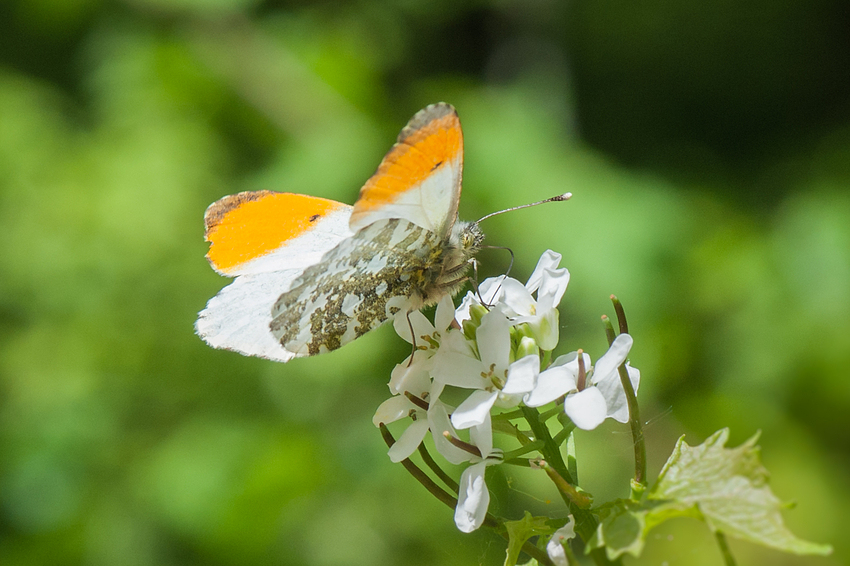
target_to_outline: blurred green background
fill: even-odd
[[[518,257],[512,273],[523,280],[547,247],[561,252],[573,278],[562,305],[562,351],[583,347],[597,357],[606,349],[599,316],[610,312],[609,293],[624,300],[636,343],[631,361],[644,372],[640,395],[654,477],[681,433],[694,445],[722,426],[731,426],[734,445],[761,429],[763,454],[775,493],[798,506],[785,519],[799,536],[836,545],[831,558],[793,557],[732,540],[741,564],[836,565],[850,562],[850,476],[850,15],[844,2],[823,0],[557,2],[553,0],[331,2],[236,0],[3,0],[0,4],[0,563],[4,565],[501,564],[505,544],[488,531],[463,536],[453,525],[452,514],[390,460],[370,417],[384,398],[390,370],[409,350],[388,326],[333,354],[282,365],[209,348],[192,333],[196,312],[226,283],[204,261],[203,211],[226,193],[263,189],[302,192],[351,202],[410,115],[439,99],[455,104],[465,127],[464,219],[571,190],[575,199],[487,220],[488,244],[510,246]],[[626,496],[632,471],[628,428],[614,423],[578,437],[581,479],[598,500]],[[656,531],[638,564],[720,565],[720,555],[703,525],[683,518]],[[490,479],[494,512],[517,519],[523,509],[564,516],[545,479],[501,466]],[[482,252],[484,276],[506,269],[505,252]]]

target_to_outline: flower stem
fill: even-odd
[[[457,499],[440,487],[426,474],[408,458],[401,461],[401,463],[406,470],[433,495],[439,500],[448,506],[453,509],[457,506]],[[392,447],[395,442],[394,438],[385,425],[381,422],[380,429],[383,438],[388,447]],[[488,514],[483,523],[489,526],[494,527],[498,526],[499,522]]]
[[[628,325],[623,306],[619,300],[613,293],[610,297],[614,306],[617,316],[619,329],[619,333],[624,334],[622,333],[628,334]]]
[[[629,422],[633,438],[633,443],[635,458],[635,475],[634,479],[637,484],[646,486],[646,451],[645,440],[640,419],[639,407],[633,387],[624,362],[618,369],[620,380],[626,397],[629,410]],[[615,295],[610,295],[615,308],[621,333],[625,333],[629,330],[624,310],[619,300]],[[603,317],[603,321],[606,325],[606,332],[609,344],[613,343],[614,338],[612,330],[607,330],[612,326],[607,317]]]
[[[553,438],[553,442],[558,446],[564,443],[564,442],[574,430],[576,428],[575,424],[568,420],[567,423],[561,431]]]
[[[724,564],[727,566],[736,566],[736,561],[733,555],[732,555],[725,536],[723,532],[717,531],[715,533],[715,538],[719,546],[724,559]]]
[[[504,453],[503,457],[505,461],[523,456],[523,455],[536,450],[540,450],[544,446],[544,442],[541,440],[536,440],[522,446],[514,450]]]
[[[541,421],[539,412],[534,408],[523,406],[521,409],[534,435],[536,440],[542,440],[544,444],[541,450],[546,461],[567,481],[572,483],[572,479],[569,474],[558,447],[554,442],[550,433],[546,425]]]
[[[458,485],[446,472],[442,470],[436,462],[430,455],[424,443],[421,443],[418,450],[424,462],[443,482],[447,486],[455,493],[458,493],[459,489]]]
[[[635,481],[639,484],[646,485],[646,451],[645,440],[640,419],[639,408],[633,386],[632,386],[625,363],[618,368],[621,383],[625,391],[629,409],[629,422],[633,438],[633,442],[635,457]]]
[[[569,499],[570,503],[582,509],[589,509],[592,504],[592,498],[588,493],[578,491],[575,486],[571,485],[562,477],[544,460],[536,460],[536,465],[544,470],[562,495]]]
[[[540,421],[539,414],[536,409],[522,406],[521,408],[525,417],[537,440],[544,440],[544,445],[541,450],[545,459],[567,482],[574,483],[569,473],[558,448],[554,443],[546,425]],[[580,508],[562,494],[562,498],[568,506],[576,521],[576,531],[585,542],[589,541],[594,535],[599,523],[597,517],[591,511]],[[590,552],[592,558],[597,565],[604,566],[621,564],[620,559],[612,561],[608,559],[604,548],[597,548]]]

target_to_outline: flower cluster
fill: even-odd
[[[526,284],[505,276],[484,280],[475,293],[469,292],[456,310],[450,297],[444,297],[437,306],[433,324],[420,312],[397,314],[393,323],[399,335],[414,346],[412,354],[394,368],[389,385],[394,396],[379,406],[373,420],[376,426],[408,418],[409,425],[388,452],[394,463],[410,457],[430,431],[437,451],[452,464],[467,464],[459,483],[455,522],[460,531],[471,532],[484,522],[490,498],[485,481],[485,468],[503,462],[503,451],[494,447],[492,418],[495,408],[538,407],[558,401],[567,417],[580,429],[591,430],[608,418],[627,423],[630,412],[617,368],[624,364],[633,342],[629,334],[620,334],[613,340],[608,351],[593,366],[590,356],[579,349],[548,362],[559,341],[559,314],[557,308],[569,282],[569,271],[559,266],[561,255],[550,250],[544,253]],[[456,408],[440,400],[447,388],[469,392]],[[625,363],[632,386],[637,391],[640,373]],[[468,441],[460,438],[459,431],[467,431]]]

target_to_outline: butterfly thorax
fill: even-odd
[[[477,223],[460,221],[455,223],[449,237],[434,251],[438,254],[431,263],[432,267],[431,280],[427,286],[423,289],[422,306],[435,304],[446,294],[455,295],[467,279],[467,274],[471,265],[470,261],[481,247],[484,237]]]

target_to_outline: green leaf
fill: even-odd
[[[505,566],[516,566],[523,545],[529,538],[539,535],[547,535],[552,533],[557,529],[549,524],[550,519],[545,517],[533,517],[527,510],[522,520],[504,522],[509,538]]]
[[[639,504],[629,500],[622,499],[611,502],[599,510],[601,520],[596,532],[589,542],[586,548],[586,554],[595,548],[604,547],[609,560],[614,560],[623,553],[629,553],[636,557],[640,555],[646,538],[646,517],[647,511],[641,508]]]
[[[768,471],[760,464],[757,435],[737,448],[725,448],[729,433],[728,429],[722,429],[707,439],[703,444],[692,447],[680,439],[654,485],[641,503],[626,499],[614,501],[595,510],[601,520],[596,532],[588,543],[587,550],[604,547],[608,558],[613,560],[625,553],[638,557],[642,551],[649,531],[664,521],[678,517],[690,517],[705,521],[711,530],[795,554],[830,554],[831,546],[812,543],[796,538],[783,524],[780,511],[784,504],[767,487]]]
[[[691,448],[681,437],[647,497],[652,500],[663,500],[668,513],[671,509],[696,510],[712,530],[794,554],[829,554],[832,550],[830,546],[813,543],[797,538],[784,526],[780,512],[783,504],[771,491],[767,484],[768,472],[761,464],[757,445],[758,433],[738,448],[724,448],[729,436],[729,429],[721,429],[700,445]],[[655,524],[670,517],[654,517]],[[651,514],[660,512],[657,507]]]

